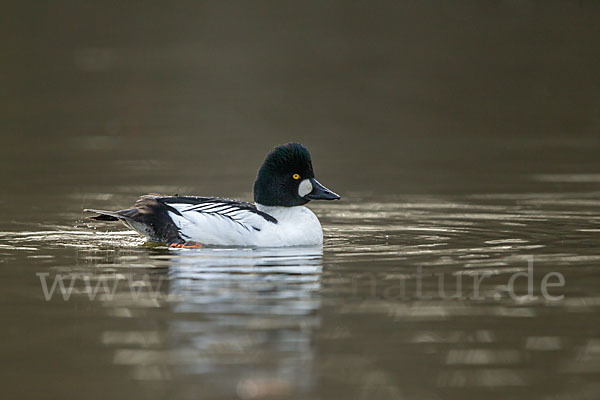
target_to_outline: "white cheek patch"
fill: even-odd
[[[298,193],[300,197],[303,197],[309,194],[313,189],[313,187],[309,179],[304,179],[299,185],[298,189]]]

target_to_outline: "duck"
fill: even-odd
[[[253,189],[254,203],[217,197],[212,197],[146,194],[140,197],[131,208],[115,211],[88,209],[82,211],[99,214],[90,218],[97,221],[119,221],[147,238],[149,242],[162,243],[174,248],[200,248],[206,246],[280,247],[299,246],[317,246],[323,244],[323,231],[319,219],[306,205],[313,200],[339,200],[340,196],[319,183],[315,177],[310,154],[306,147],[298,143],[287,143],[276,147],[268,153],[257,174]]]

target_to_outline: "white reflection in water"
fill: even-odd
[[[113,363],[131,366],[133,378],[144,380],[159,380],[170,379],[174,376],[194,376],[214,393],[231,393],[233,382],[238,382],[235,388],[240,396],[252,397],[255,392],[264,395],[282,395],[291,391],[302,392],[312,386],[314,379],[312,368],[314,358],[311,337],[313,330],[321,324],[319,318],[322,263],[322,249],[317,247],[274,249],[209,249],[174,251],[167,271],[168,279],[165,283],[164,296],[170,300],[162,305],[171,315],[157,331],[105,331],[101,337],[105,344],[116,346]],[[226,375],[227,380],[217,379]]]

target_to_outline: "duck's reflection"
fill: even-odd
[[[151,278],[156,283],[161,279],[160,298],[156,308],[141,313],[147,318],[156,318],[155,323],[144,323],[154,328],[150,331],[106,332],[104,337],[112,340],[111,347],[117,345],[114,363],[131,365],[134,378],[146,380],[182,379],[190,384],[201,386],[204,392],[227,395],[235,394],[248,398],[308,391],[313,386],[311,334],[319,324],[320,292],[322,265],[322,248],[302,247],[277,249],[205,249],[179,252],[168,258],[167,276]],[[136,348],[129,346],[133,337],[151,337],[155,339]],[[120,334],[125,339],[120,347],[115,340]]]

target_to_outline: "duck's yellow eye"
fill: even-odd
[[[293,179],[297,180],[300,179],[300,175],[296,173],[292,175]]]

